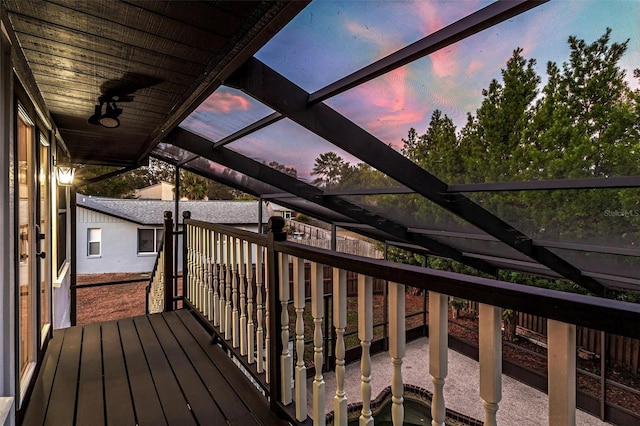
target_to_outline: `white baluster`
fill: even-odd
[[[281,336],[283,347],[281,357],[281,381],[282,403],[286,405],[290,404],[292,400],[291,381],[292,383],[292,357],[289,348],[289,323],[288,304],[290,297],[289,264],[288,255],[280,253],[280,266],[279,295],[281,306]]]
[[[210,230],[207,230],[207,242],[206,246],[207,258],[207,283],[208,293],[206,297],[207,309],[206,311],[208,320],[213,322],[214,317],[214,313],[213,296],[214,290],[213,269],[215,266],[213,251],[215,246],[215,243],[213,239],[214,235],[214,232]]]
[[[257,321],[256,338],[257,354],[256,352],[257,360],[257,372],[261,374],[264,370],[264,360],[265,354],[264,350],[265,346],[264,337],[264,332],[263,317],[264,313],[263,298],[263,264],[264,248],[261,246],[257,246],[256,261],[256,317]]]
[[[432,426],[444,426],[446,410],[444,398],[444,390],[445,379],[448,373],[448,296],[433,292],[429,292],[429,359],[430,373],[434,387],[431,407],[432,419]]]
[[[296,353],[297,361],[295,371],[295,390],[296,412],[296,419],[303,422],[307,417],[307,402],[306,369],[304,361],[304,323],[305,293],[305,270],[303,258],[295,258],[293,263],[294,271],[294,306],[296,314]]]
[[[405,286],[400,284],[389,282],[389,352],[393,369],[391,382],[392,402],[391,412],[392,414],[392,422],[394,426],[402,426],[404,419],[403,393],[402,364],[406,349],[405,322]]]
[[[322,371],[323,365],[323,342],[322,323],[324,315],[324,289],[323,266],[312,261],[311,268],[311,297],[312,315],[314,323],[314,360],[315,374],[313,384],[313,413],[314,425],[319,426],[324,426],[326,422],[325,413],[325,384]]]
[[[549,425],[557,426],[575,426],[576,420],[576,325],[565,323],[549,319],[547,323],[548,359],[548,385],[549,415]]]
[[[371,397],[372,393],[371,378],[371,363],[370,348],[373,337],[373,282],[371,277],[360,275],[358,277],[358,336],[360,340],[362,349],[361,362],[361,395],[363,404],[359,421],[359,426],[369,426],[374,424],[371,408]]]
[[[187,269],[188,273],[187,280],[187,286],[188,294],[186,295],[188,300],[193,304],[193,277],[194,273],[192,260],[193,244],[193,225],[187,225],[186,235],[187,241],[187,251],[186,255],[187,259]],[[165,256],[166,250],[163,250],[163,257]]]
[[[265,299],[265,322],[266,326],[265,341],[265,378],[267,383],[270,383],[270,363],[271,351],[270,344],[271,334],[269,323],[270,325],[270,298],[269,293],[271,290],[269,286],[269,269],[268,262],[263,262],[264,266],[264,277]],[[266,258],[266,250],[264,250],[264,254]]]
[[[253,315],[254,301],[254,295],[253,288],[255,277],[255,273],[253,267],[253,244],[247,240],[246,250],[247,272],[247,316],[248,318],[246,335],[247,345],[247,355],[248,363],[251,364],[255,361],[255,327]]]
[[[209,294],[210,290],[210,267],[209,244],[209,232],[207,229],[201,228],[202,236],[202,255],[201,262],[203,265],[203,279],[202,304],[202,311],[204,316],[209,320],[211,319],[209,314],[210,300]]]
[[[244,240],[240,239],[238,240],[239,246],[239,277],[238,282],[240,297],[240,311],[239,330],[240,350],[240,354],[244,356],[247,355],[247,328],[246,297],[246,287],[245,280],[247,276],[246,270],[245,253],[245,244]]]
[[[212,304],[213,316],[213,326],[220,326],[220,311],[219,306],[220,302],[219,283],[219,243],[219,233],[214,231],[212,235],[212,258],[213,288],[213,300]]]
[[[483,400],[483,404],[485,411],[485,418],[484,422],[485,426],[497,426],[496,415],[501,398],[502,354],[501,317],[502,312],[501,308],[479,303],[479,339],[480,395]]]
[[[232,323],[231,330],[232,328],[232,346],[236,349],[239,345],[239,321],[238,298],[238,244],[239,239],[233,237],[232,250],[232,315],[231,319]]]
[[[230,340],[232,337],[232,300],[231,296],[232,290],[232,281],[234,280],[232,263],[233,264],[232,254],[233,238],[229,236],[225,236],[226,244],[226,251],[227,255],[226,260],[226,268],[225,272],[226,290],[225,323],[225,340]]]
[[[344,426],[346,426],[348,422],[347,400],[344,388],[345,372],[345,346],[344,337],[347,320],[347,294],[346,271],[341,269],[333,268],[333,293],[334,325],[336,334],[335,355],[335,360],[336,390],[334,398],[334,424]]]
[[[219,275],[219,304],[218,308],[219,312],[219,327],[220,333],[224,333],[226,329],[225,319],[226,320],[226,279],[227,271],[226,264],[227,260],[226,241],[227,236],[221,233],[219,236],[219,252],[220,256]]]
[[[202,276],[203,278],[202,256],[202,229],[198,227],[194,227],[196,235],[195,242],[195,255],[194,257],[196,273],[196,282],[195,303],[197,308],[203,313],[202,299],[203,287],[203,283]]]

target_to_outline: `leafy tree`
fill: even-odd
[[[547,63],[547,81],[543,88],[534,70],[535,60],[523,58],[521,49],[516,49],[503,70],[501,80],[493,80],[483,92],[484,99],[475,113],[469,113],[466,125],[457,133],[445,115],[435,110],[426,134],[420,135],[413,129],[409,130],[402,152],[409,159],[448,182],[494,182],[516,180],[581,178],[637,175],[640,149],[640,90],[630,88],[620,61],[627,49],[628,41],[621,43],[611,42],[611,30],[607,29],[604,35],[591,44],[572,36],[568,40],[570,51],[569,59],[560,66],[553,62]],[[532,238],[634,247],[640,238],[640,189],[531,191],[475,194],[471,197],[484,207]],[[401,210],[405,221],[417,226],[445,229],[456,224],[451,214],[416,196],[380,196],[370,203],[372,208]],[[607,266],[610,270],[637,271],[640,262],[637,258],[585,253],[577,266],[582,267],[591,262]],[[500,271],[500,279],[568,291],[579,291],[576,285],[560,280],[550,280],[515,272]],[[478,274],[449,260],[429,258],[429,266]],[[634,70],[634,77],[640,79],[640,70]],[[408,256],[397,256],[407,262]]]
[[[180,196],[191,200],[201,200],[207,198],[208,190],[207,179],[185,170],[181,170],[180,183]]]
[[[275,161],[273,161],[267,164],[270,167],[295,178],[297,178],[297,170],[293,167],[288,167],[285,165]]]
[[[211,180],[207,180],[207,198],[210,200],[232,200],[237,197],[236,193],[237,191],[232,188],[221,183]]]
[[[462,182],[465,171],[464,164],[459,142],[456,133],[456,128],[452,120],[440,110],[436,109],[433,113],[426,133],[419,137],[413,128],[409,130],[408,139],[403,139],[404,145],[402,150],[403,154],[426,170],[447,182]]]
[[[331,189],[339,183],[344,168],[345,162],[339,155],[334,152],[327,152],[322,154],[321,154],[315,159],[315,163],[311,173],[312,176],[318,176],[312,183],[326,189]]]
[[[541,80],[534,68],[536,63],[534,59],[526,60],[522,55],[522,48],[517,48],[502,70],[502,82],[493,79],[487,88],[482,91],[484,99],[474,116],[469,114],[467,123],[463,131],[460,144],[464,151],[466,166],[465,180],[473,182],[491,182],[511,180],[517,177],[523,166],[520,151],[523,133],[532,116],[532,103],[538,94],[537,87]]]

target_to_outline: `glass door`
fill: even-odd
[[[36,249],[38,252],[37,282],[39,283],[40,303],[40,349],[43,347],[48,337],[51,326],[51,263],[49,256],[51,252],[51,170],[50,149],[49,142],[44,134],[40,133],[38,168],[37,174],[38,178],[38,204],[36,214]]]
[[[20,398],[20,405],[34,372],[37,358],[37,301],[35,269],[35,250],[34,240],[35,234],[35,175],[36,171],[34,149],[34,125],[19,107],[17,123],[17,150],[17,183],[16,188],[18,216],[17,224],[18,228],[17,250],[18,272],[17,276],[18,284],[18,302],[17,317],[19,334],[18,357],[18,363]]]

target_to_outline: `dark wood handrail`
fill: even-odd
[[[276,251],[333,267],[353,271],[357,273],[395,282],[413,287],[514,310],[628,337],[640,338],[640,304],[626,302],[523,285],[485,278],[374,259],[312,247],[288,241],[275,241],[273,246]],[[191,220],[185,223],[203,227],[247,240],[257,244],[266,246],[267,242],[266,236],[227,226]]]
[[[276,251],[303,258],[308,260],[370,276],[422,289],[527,313],[629,337],[640,338],[640,304],[626,302],[523,285],[485,278],[374,259],[307,246],[287,241],[273,244]]]

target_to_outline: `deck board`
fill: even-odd
[[[207,424],[207,419],[218,419],[223,420],[224,418],[216,402],[212,403],[212,399],[207,388],[202,382],[198,374],[191,365],[182,348],[177,345],[170,345],[169,342],[175,341],[175,337],[170,330],[163,317],[157,316],[151,316],[150,321],[166,354],[172,368],[196,418],[200,424]]]
[[[168,362],[153,329],[150,324],[147,317],[136,317],[133,320],[139,335],[157,391],[168,424],[176,424],[188,426],[196,425],[195,420],[190,410],[187,402]]]
[[[38,378],[34,386],[29,403],[29,409],[25,414],[22,425],[29,426],[42,425],[46,415],[54,379],[66,330],[56,330],[53,338],[49,343]]]
[[[129,386],[127,373],[121,344],[119,331],[117,321],[102,323],[102,352],[104,367],[104,380],[106,423],[108,425],[118,426],[135,424],[135,414],[133,410],[132,398]]]
[[[258,424],[256,420],[252,420],[244,415],[249,411],[240,396],[236,392],[227,392],[228,386],[222,386],[226,381],[224,376],[212,362],[204,350],[200,347],[195,339],[175,313],[165,315],[165,319],[174,334],[183,343],[183,349],[192,364],[203,366],[199,369],[199,373],[204,383],[208,384],[208,390],[216,401],[225,419],[232,424],[239,419],[243,418],[243,425]]]
[[[208,336],[205,330],[198,326],[197,321],[187,310],[180,310],[175,313],[184,323],[200,344],[202,348],[208,355],[212,361],[224,375],[226,380],[229,384],[243,400],[246,406],[252,407],[252,414],[261,424],[285,425],[287,423],[278,418],[270,411],[269,406],[261,403],[264,397],[256,391],[255,387],[241,375],[233,374],[237,368],[231,359],[222,351],[214,345],[207,344],[203,344],[204,340]]]
[[[212,344],[210,336],[189,311],[164,313],[56,330],[45,355],[31,398],[25,411],[23,425],[164,425],[229,425],[233,426],[288,425],[287,421],[277,418],[269,409],[269,403],[218,345]]]
[[[104,423],[104,399],[102,373],[102,358],[94,355],[101,353],[102,347],[101,338],[101,328],[99,324],[91,324],[84,327],[82,346],[79,383],[78,388],[78,397],[76,413],[76,424],[99,425]]]
[[[139,338],[132,319],[131,318],[118,321],[121,337],[121,341],[125,357],[126,367],[129,373],[129,383],[133,400],[138,425],[143,426],[159,426],[167,424],[153,381]]]
[[[75,420],[75,405],[77,393],[77,383],[79,375],[80,354],[82,341],[82,336],[83,332],[82,328],[71,328],[66,332],[56,372],[53,383],[49,405],[45,419],[44,425],[66,425],[73,424]]]

